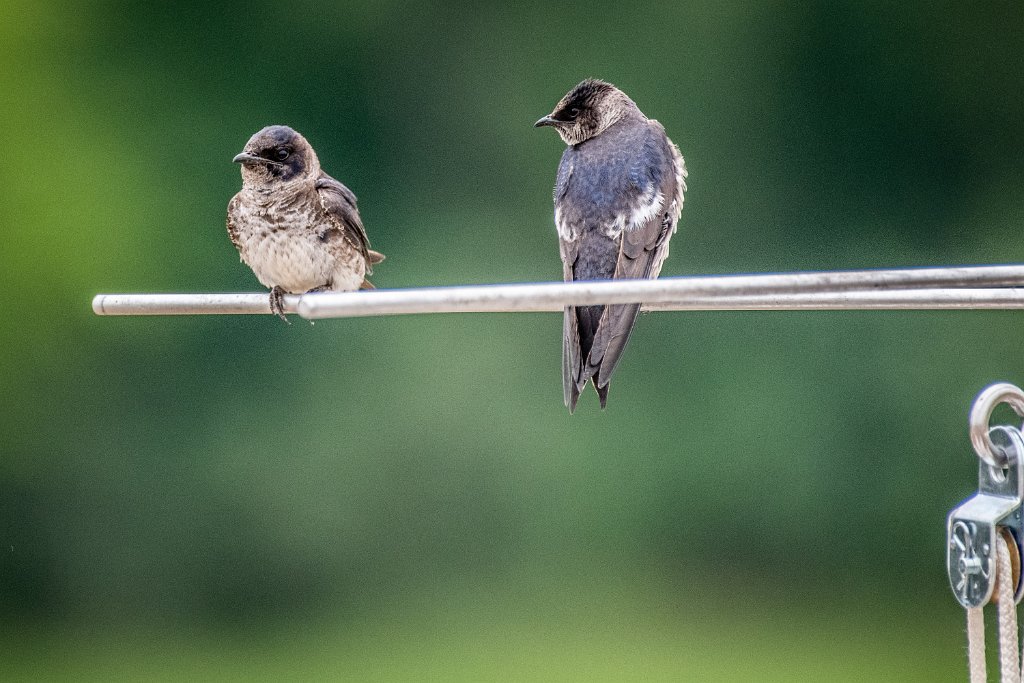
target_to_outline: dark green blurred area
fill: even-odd
[[[438,316],[282,323],[272,318],[97,318],[89,303],[97,292],[252,291],[259,287],[224,234],[224,211],[241,180],[231,158],[260,126],[285,122],[307,135],[327,171],[355,190],[374,247],[389,255],[373,278],[379,287],[559,279],[550,195],[562,142],[530,125],[584,76],[609,79],[664,125],[687,159],[691,187],[665,275],[1022,261],[1024,205],[1023,16],[1016,7],[933,3],[525,3],[513,6],[221,2],[187,8],[116,2],[8,2],[0,7],[0,123],[3,127],[0,360],[0,623],[13,679],[343,678],[351,680],[964,680],[962,613],[948,590],[944,566],[944,515],[974,488],[976,462],[966,439],[966,412],[974,395],[991,380],[1024,381],[1016,313],[667,313],[641,317],[603,414],[591,392],[572,418],[560,403],[560,319],[553,315]]]

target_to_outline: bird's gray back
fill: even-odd
[[[555,190],[556,226],[562,239],[573,240],[582,234],[598,232],[611,239],[617,238],[623,230],[643,222],[644,216],[657,208],[666,180],[675,174],[671,146],[661,127],[643,118],[629,118],[618,122],[600,135],[579,145],[567,147],[561,160]]]

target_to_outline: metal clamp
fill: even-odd
[[[999,403],[1008,402],[1019,414],[1024,412],[1024,392],[1011,384],[997,384],[983,391],[973,405],[970,418],[971,440],[979,459],[979,492],[965,501],[949,514],[947,522],[947,567],[951,588],[963,607],[981,607],[991,600],[995,582],[995,546],[1000,529],[1006,529],[1012,537],[1020,558],[1024,536],[1024,514],[1021,509],[1024,498],[1024,437],[1018,428],[1010,426],[987,427],[993,410]],[[1015,602],[1019,603],[1024,593],[1024,584],[1018,575],[1014,592]]]

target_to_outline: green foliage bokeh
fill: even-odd
[[[229,2],[180,5],[11,1],[0,7],[0,123],[3,129],[0,372],[0,618],[14,628],[144,625],[173,631],[187,624],[273,632],[284,621],[350,623],[385,604],[395,624],[416,623],[417,610],[472,603],[478,590],[501,611],[533,594],[597,605],[682,603],[670,620],[685,629],[701,622],[688,599],[709,595],[742,621],[723,588],[738,585],[797,631],[809,604],[829,598],[913,623],[900,604],[926,605],[942,626],[941,662],[957,667],[960,615],[944,581],[944,514],[973,488],[975,463],[966,439],[966,411],[975,393],[992,380],[1023,381],[1017,313],[681,313],[642,316],[602,414],[589,393],[571,418],[561,404],[559,319],[552,315],[439,316],[282,323],[270,317],[98,318],[88,306],[97,292],[245,291],[259,288],[223,231],[225,205],[241,183],[231,158],[258,127],[285,122],[307,135],[326,170],[355,190],[373,246],[389,256],[374,277],[378,287],[549,280],[561,277],[549,195],[562,143],[531,124],[584,76],[615,82],[665,127],[688,161],[690,190],[665,275],[1010,262],[1021,260],[1023,15],[1014,9],[939,3],[526,3],[515,5]],[[582,625],[540,598],[515,621],[575,642],[552,623]],[[500,650],[502,638],[484,639],[476,652]],[[470,617],[451,633],[479,633]]]

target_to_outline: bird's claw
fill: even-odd
[[[271,313],[276,315],[289,325],[291,324],[287,318],[284,309],[284,290],[278,286],[274,286],[270,292],[270,307]]]
[[[330,287],[327,283],[323,285],[310,289],[305,293],[309,294],[330,291]],[[309,320],[310,325],[312,326],[316,323],[312,320]]]

